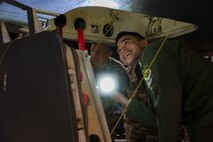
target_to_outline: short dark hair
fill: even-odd
[[[137,38],[139,40],[141,40],[145,38],[140,34],[136,32],[133,32],[123,31],[119,33],[118,33],[115,40],[115,44],[117,45],[118,40],[122,37],[126,35],[130,35]]]

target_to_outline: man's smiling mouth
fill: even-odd
[[[127,58],[131,53],[132,52],[127,52],[124,57]]]

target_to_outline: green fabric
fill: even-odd
[[[213,124],[213,65],[210,61],[205,59],[200,55],[188,49],[183,47],[178,41],[174,40],[167,40],[165,44],[153,64],[151,68],[151,77],[148,79],[152,81],[150,81],[148,87],[151,93],[150,96],[155,105],[155,108],[157,119],[158,132],[160,141],[165,142],[176,142],[178,135],[178,128],[180,123],[189,127],[191,131],[192,131],[202,126]],[[155,40],[146,47],[144,51],[140,60],[144,71],[145,69],[150,63],[161,44],[163,40]],[[148,120],[149,115],[147,115]]]
[[[140,101],[134,100],[132,100],[129,104],[127,108],[126,115],[125,113],[125,117],[127,120],[131,120],[136,121],[148,126],[156,127],[156,117],[154,113],[155,112],[153,112],[145,105]]]

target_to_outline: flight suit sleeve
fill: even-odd
[[[174,142],[178,141],[178,131],[181,109],[181,104],[182,92],[180,80],[178,76],[178,72],[177,69],[178,63],[175,63],[174,60],[176,54],[170,53],[169,46],[172,46],[172,48],[176,48],[177,43],[175,42],[166,41],[166,42],[157,57],[150,69],[150,73],[146,79],[148,85],[148,89],[152,92],[150,96],[154,102],[157,119],[157,124],[158,130],[159,140],[163,142]],[[145,70],[147,66],[151,63],[151,61],[156,53],[158,48],[160,47],[161,42],[147,46],[141,58],[142,65],[144,70]]]
[[[135,100],[133,99],[129,104],[127,108],[126,115],[125,113],[125,118],[128,120],[132,120],[138,122],[140,122],[142,124],[154,127],[156,127],[156,116],[154,112],[150,109],[143,103],[141,101]]]

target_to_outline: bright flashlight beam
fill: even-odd
[[[115,90],[115,83],[113,79],[109,77],[105,77],[101,79],[100,83],[100,87],[101,91],[106,92],[104,93],[109,93]]]

